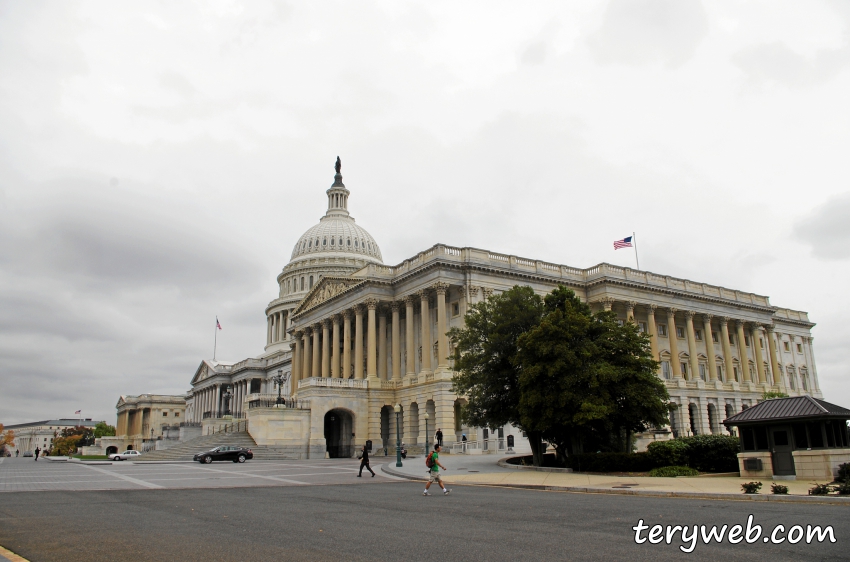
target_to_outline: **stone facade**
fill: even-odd
[[[122,451],[129,447],[139,450],[143,450],[142,443],[162,438],[172,428],[186,422],[186,396],[144,394],[137,396],[121,396],[116,405],[117,414],[116,437],[110,439],[116,442],[103,445],[104,451],[116,447]]]
[[[653,355],[662,363],[658,373],[678,408],[672,415],[669,436],[724,432],[723,419],[757,402],[766,390],[821,397],[807,313],[773,306],[765,296],[603,263],[586,270],[474,248],[437,244],[394,266],[383,265],[377,243],[347,215],[348,192],[338,174],[328,194],[329,210],[318,226],[309,230],[296,244],[292,260],[278,277],[279,296],[266,307],[268,324],[265,355],[233,364],[203,361],[192,380],[188,409],[192,422],[223,414],[222,394],[229,391],[235,399],[228,415],[248,418],[251,433],[268,442],[301,440],[300,455],[322,454],[329,447],[324,436],[339,433],[328,420],[352,425],[351,436],[341,440],[340,451],[357,448],[370,439],[374,448],[391,448],[396,439],[396,403],[401,407],[398,430],[407,445],[425,445],[440,427],[446,443],[454,443],[465,432],[471,441],[483,445],[485,429],[461,427],[457,414],[465,399],[452,393],[452,352],[446,331],[463,326],[465,313],[472,304],[517,285],[527,285],[542,295],[563,284],[596,309],[613,310],[623,322],[636,322],[651,338]],[[284,408],[268,404],[277,395],[272,380],[276,374],[286,380],[279,393],[310,405],[309,436],[304,433],[303,413],[283,413]],[[496,430],[495,449],[503,448],[507,432],[513,432],[516,448],[525,446],[522,437],[509,427]],[[665,434],[660,432],[642,438],[645,443]]]

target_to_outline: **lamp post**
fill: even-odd
[[[396,463],[396,467],[403,467],[401,456],[400,426],[399,419],[401,410],[401,406],[397,403],[393,408],[395,412],[396,416],[397,441],[396,446],[396,457],[397,455]]]
[[[283,374],[282,369],[279,369],[277,375],[271,378],[276,383],[278,390],[278,396],[275,404],[284,404],[281,394],[283,385],[286,383],[289,377],[290,373]]]
[[[424,415],[425,422],[426,428],[426,440],[425,453],[426,455],[430,453],[430,448],[429,427],[428,428],[429,417],[430,417],[427,411],[426,411]]]

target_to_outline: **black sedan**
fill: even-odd
[[[237,446],[220,446],[210,450],[194,455],[193,460],[203,463],[210,463],[214,461],[229,461],[241,463],[253,458],[253,454],[251,449]]]

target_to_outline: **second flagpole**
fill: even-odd
[[[633,238],[632,236],[634,251],[635,249],[635,254],[637,270],[640,271],[639,261],[638,256],[636,238],[635,232],[633,232]]]

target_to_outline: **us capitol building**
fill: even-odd
[[[222,424],[247,418],[248,431],[257,443],[283,448],[294,458],[350,456],[369,439],[375,449],[394,448],[397,428],[407,446],[423,446],[439,427],[450,446],[467,434],[470,452],[529,449],[520,431],[514,428],[471,428],[460,425],[459,410],[466,400],[452,392],[452,348],[446,334],[451,327],[462,327],[468,306],[518,285],[528,285],[543,296],[562,283],[597,310],[613,310],[623,322],[633,321],[651,337],[652,353],[660,362],[659,373],[677,407],[671,415],[669,430],[644,435],[642,446],[651,438],[725,432],[722,420],[758,402],[766,390],[821,398],[807,313],[771,305],[765,296],[603,263],[586,270],[474,248],[436,244],[396,265],[384,265],[378,242],[348,214],[350,192],[343,183],[338,158],[334,183],[327,191],[328,208],[324,216],[295,242],[290,261],[277,277],[279,295],[266,306],[267,327],[264,354],[235,363],[202,360],[192,379],[186,403],[186,421],[202,424],[205,433]],[[285,403],[279,404],[276,377]]]

